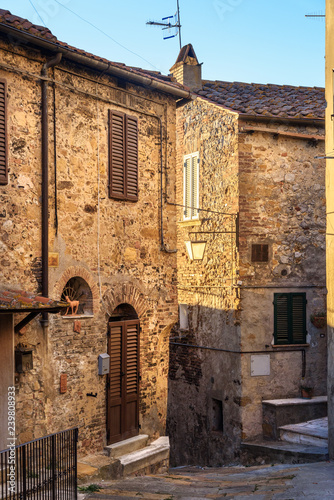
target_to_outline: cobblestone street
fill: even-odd
[[[301,499],[324,500],[334,498],[334,462],[322,462],[321,463],[290,465],[282,465],[251,467],[233,467],[204,469],[193,467],[170,469],[169,474],[140,477],[131,477],[121,480],[100,482],[101,488],[99,492],[79,495],[80,500],[96,499],[149,500],[168,500],[233,499],[244,500],[248,499],[265,500],[294,500]]]

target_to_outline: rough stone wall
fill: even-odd
[[[328,326],[327,330],[328,338],[328,377],[327,381],[328,405],[328,447],[330,460],[334,459],[334,274],[333,270],[334,254],[333,236],[334,220],[334,190],[333,171],[334,161],[331,154],[326,161],[326,189],[327,221],[326,254],[327,286],[328,291],[327,302],[327,322]],[[326,114],[326,152],[332,152],[334,148],[334,130],[332,116],[334,114],[333,91],[334,44],[334,5],[330,0],[326,0],[326,46],[325,69],[326,103],[327,101]]]
[[[198,151],[200,160],[199,207],[208,210],[200,212],[199,220],[183,222],[183,208],[178,209],[178,301],[186,306],[188,317],[188,330],[175,329],[171,347],[168,416],[168,431],[171,443],[171,464],[176,465],[189,463],[196,464],[217,465],[233,459],[240,440],[240,358],[234,354],[210,349],[173,345],[173,342],[229,350],[237,349],[240,341],[238,321],[238,299],[231,285],[235,279],[237,253],[236,249],[235,218],[223,214],[234,214],[238,211],[237,138],[236,126],[237,116],[221,107],[213,105],[199,98],[177,110],[177,199],[179,204],[183,205],[183,156]],[[190,261],[186,253],[184,241],[197,238],[208,241],[203,261]]]
[[[176,255],[163,253],[160,249],[160,133],[158,117],[163,121],[164,190],[174,202],[175,162],[175,103],[172,97],[128,84],[126,89],[118,88],[116,79],[95,74],[64,62],[48,74],[56,79],[54,103],[52,85],[49,88],[49,251],[58,255],[60,264],[49,269],[49,296],[58,300],[69,277],[79,276],[87,282],[93,296],[93,315],[80,317],[81,332],[75,332],[74,319],[49,315],[49,326],[44,332],[37,319],[30,323],[22,334],[16,335],[16,342],[33,346],[34,368],[17,377],[17,424],[19,443],[78,424],[81,453],[101,450],[106,441],[106,378],[97,375],[97,355],[107,351],[107,330],[108,318],[120,303],[129,303],[137,311],[142,327],[141,335],[140,432],[147,432],[152,439],[165,433],[167,405],[167,381],[169,357],[169,330],[177,319],[176,278]],[[0,67],[0,76],[8,81],[8,96],[9,184],[1,187],[1,283],[20,284],[28,290],[37,291],[40,274],[41,240],[41,86],[38,77],[46,57],[36,51],[30,52],[23,47],[15,47],[15,54],[6,51],[7,43],[0,41],[1,63],[38,75],[36,79]],[[115,109],[138,117],[139,177],[139,199],[136,203],[112,200],[108,196],[108,109]],[[163,225],[166,246],[176,247],[176,211],[174,206],[165,207]],[[55,229],[55,168],[53,122],[54,108],[56,117],[57,203],[58,232]],[[59,394],[60,374],[67,374],[67,392]],[[98,394],[96,398],[86,396],[90,392]]]
[[[274,293],[285,292],[306,292],[307,304],[306,316],[309,347],[305,347],[306,357],[306,380],[315,387],[315,395],[326,394],[326,338],[324,329],[318,329],[310,322],[310,316],[325,309],[325,195],[324,162],[313,157],[324,154],[324,142],[316,143],[303,139],[293,138],[267,133],[255,132],[251,134],[239,133],[240,203],[240,268],[241,294],[241,343],[243,351],[262,351],[270,353],[270,376],[251,376],[251,354],[244,354],[242,364],[242,422],[244,439],[256,437],[262,433],[262,399],[273,399],[299,396],[302,372],[302,357],[298,347],[272,348],[274,327],[274,311],[273,307]],[[251,262],[251,247],[252,243],[269,244],[269,262]],[[282,131],[323,135],[321,128],[274,124],[265,126]]]

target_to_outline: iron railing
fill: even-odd
[[[11,500],[77,500],[77,451],[78,429],[76,428],[53,434],[21,445],[10,447],[6,450],[0,452],[0,498]]]

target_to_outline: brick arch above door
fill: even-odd
[[[135,284],[130,281],[124,282],[118,282],[111,284],[109,290],[106,291],[103,297],[104,304],[107,309],[108,316],[111,316],[116,307],[122,304],[129,304],[135,309],[139,319],[143,318],[146,312],[152,305],[152,299],[149,299],[145,293]]]

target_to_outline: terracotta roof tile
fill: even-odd
[[[0,312],[16,312],[35,311],[59,310],[68,307],[67,303],[55,301],[49,298],[36,295],[36,294],[19,289],[0,288]]]
[[[203,80],[203,87],[197,94],[205,97],[214,102],[224,105],[233,110],[242,114],[258,116],[297,118],[324,119],[325,111],[325,100],[324,89],[320,87],[297,87],[289,85],[260,84],[239,82],[211,81]]]
[[[40,38],[51,42],[57,46],[64,48],[76,53],[90,58],[96,61],[103,62],[112,66],[120,67],[125,70],[131,73],[148,77],[154,80],[162,81],[175,88],[185,89],[185,87],[177,83],[172,76],[163,75],[159,72],[146,70],[141,68],[129,67],[122,63],[113,62],[72,46],[64,42],[58,40],[56,36],[53,35],[51,31],[43,26],[34,25],[29,21],[20,17],[11,14],[8,10],[0,9],[0,33],[1,31],[1,24],[11,26],[17,29],[31,34]]]

